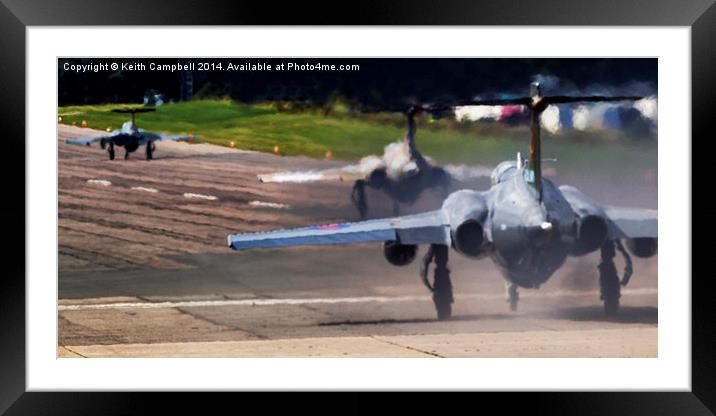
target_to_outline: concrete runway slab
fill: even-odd
[[[393,336],[329,337],[251,341],[202,342],[73,346],[60,346],[59,356],[65,358],[132,357],[154,358],[163,357],[185,358],[194,357],[229,358],[249,358],[270,357],[293,358],[299,357],[316,358],[340,357],[347,358],[373,357],[394,358],[498,358],[521,357],[552,358],[589,357],[656,357],[657,328],[636,328],[625,335],[621,329],[609,329],[560,331],[559,336],[545,331],[505,332],[494,334],[441,334]]]

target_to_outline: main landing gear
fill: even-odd
[[[361,179],[355,182],[352,190],[351,199],[353,203],[359,212],[360,218],[362,220],[366,218],[367,212],[367,204],[365,194],[365,180]]]
[[[514,283],[510,282],[505,282],[505,285],[507,297],[507,301],[510,305],[510,310],[516,313],[519,299],[518,285]]]
[[[153,141],[146,143],[146,160],[152,160],[153,158],[153,153],[155,149],[155,145]]]
[[[421,265],[421,277],[426,287],[431,291],[434,304],[437,312],[438,320],[447,320],[451,318],[451,307],[454,300],[452,286],[450,278],[450,271],[447,267],[449,247],[445,245],[432,244],[423,258]],[[435,261],[434,278],[431,286],[427,276],[430,264]]]
[[[367,179],[360,179],[355,181],[351,196],[351,200],[359,212],[360,218],[362,220],[366,219],[368,209],[365,191],[366,186],[376,189],[384,191],[390,195],[389,182],[388,183],[386,172],[383,170],[375,170],[369,175]],[[399,207],[397,201],[394,200],[394,205],[393,209],[396,216],[399,214]]]
[[[601,261],[599,265],[600,297],[604,304],[604,309],[607,316],[616,316],[618,312],[621,286],[626,286],[632,274],[632,265],[631,258],[623,246],[620,240],[609,240],[602,245],[601,250]],[[620,281],[613,259],[616,254],[616,250],[620,251],[624,257],[625,261],[625,266],[624,275]]]

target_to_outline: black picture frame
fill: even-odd
[[[103,0],[0,0],[0,99],[4,156],[12,155],[0,163],[1,175],[10,201],[25,200],[25,182],[16,179],[25,170],[25,114],[26,26],[65,25],[297,25],[494,25],[683,26],[691,28],[692,102],[692,137],[703,136],[712,123],[713,104],[716,100],[716,76],[712,75],[716,65],[716,7],[713,0],[652,0],[604,1],[572,0],[521,1],[516,0],[486,1],[453,0],[447,1],[367,1],[352,4],[287,2],[278,7],[273,2],[257,2],[170,0],[153,1],[127,0],[120,3]],[[26,392],[25,297],[25,241],[26,205],[10,202],[1,205],[5,246],[3,252],[5,272],[0,284],[0,331],[2,341],[0,359],[0,414],[130,414],[154,412],[169,400],[176,408],[201,402],[205,413],[219,411],[227,396],[220,400],[183,394],[153,395],[130,393],[53,393]],[[712,414],[716,406],[716,337],[708,279],[692,280],[692,390],[688,392],[521,393],[524,397],[506,397],[504,393],[483,394],[471,400],[482,409],[510,404],[510,410],[522,407],[532,412],[556,414],[689,414]],[[374,409],[372,398],[345,393],[331,398],[343,403],[340,413],[367,413]],[[432,395],[415,397],[403,399],[403,404],[429,410],[443,402]],[[316,398],[293,398],[281,404],[271,403],[272,410],[297,404],[313,406]],[[389,405],[381,410],[398,409]]]

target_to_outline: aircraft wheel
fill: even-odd
[[[110,143],[108,149],[108,153],[110,161],[115,159],[115,154],[114,147],[112,143]]]
[[[449,298],[445,297],[440,298],[434,295],[433,298],[435,304],[437,315],[438,320],[442,321],[451,319],[451,313],[452,313],[451,309],[452,303]]]
[[[393,204],[393,215],[394,217],[398,217],[400,214],[400,205],[398,201],[394,199]]]
[[[453,302],[453,290],[450,275],[450,271],[447,266],[449,249],[446,245],[440,245],[434,244],[430,246],[434,256],[435,264],[433,288],[433,300],[438,316],[438,320],[447,320],[451,318],[451,306]]]
[[[433,301],[436,309],[438,320],[447,320],[451,318],[452,311],[451,308],[453,301],[453,290],[450,278],[449,271],[446,266],[447,260],[447,246],[437,246],[441,251],[436,256],[436,266],[433,287]]]
[[[516,312],[518,307],[519,297],[518,285],[514,283],[510,282],[505,282],[505,286],[507,294],[507,301],[510,305],[510,309],[512,312]]]
[[[518,299],[515,297],[511,298],[510,298],[509,302],[510,306],[510,311],[513,312],[517,312],[518,308]]]
[[[359,212],[360,218],[362,220],[366,219],[367,213],[367,205],[365,193],[365,180],[357,180],[354,184],[351,196],[351,200]]]
[[[605,314],[611,317],[616,316],[618,313],[620,302],[619,303],[620,295],[620,285],[618,277],[615,272],[614,274],[607,274],[600,277],[601,293],[604,306]]]
[[[146,159],[148,160],[152,160],[153,158],[153,152],[155,148],[153,141],[146,144]]]

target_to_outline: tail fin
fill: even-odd
[[[121,113],[131,113],[132,120],[132,125],[134,126],[136,125],[135,120],[135,114],[138,113],[150,112],[154,112],[157,110],[154,108],[139,107],[137,108],[129,108],[117,109],[113,109],[112,112]]]

